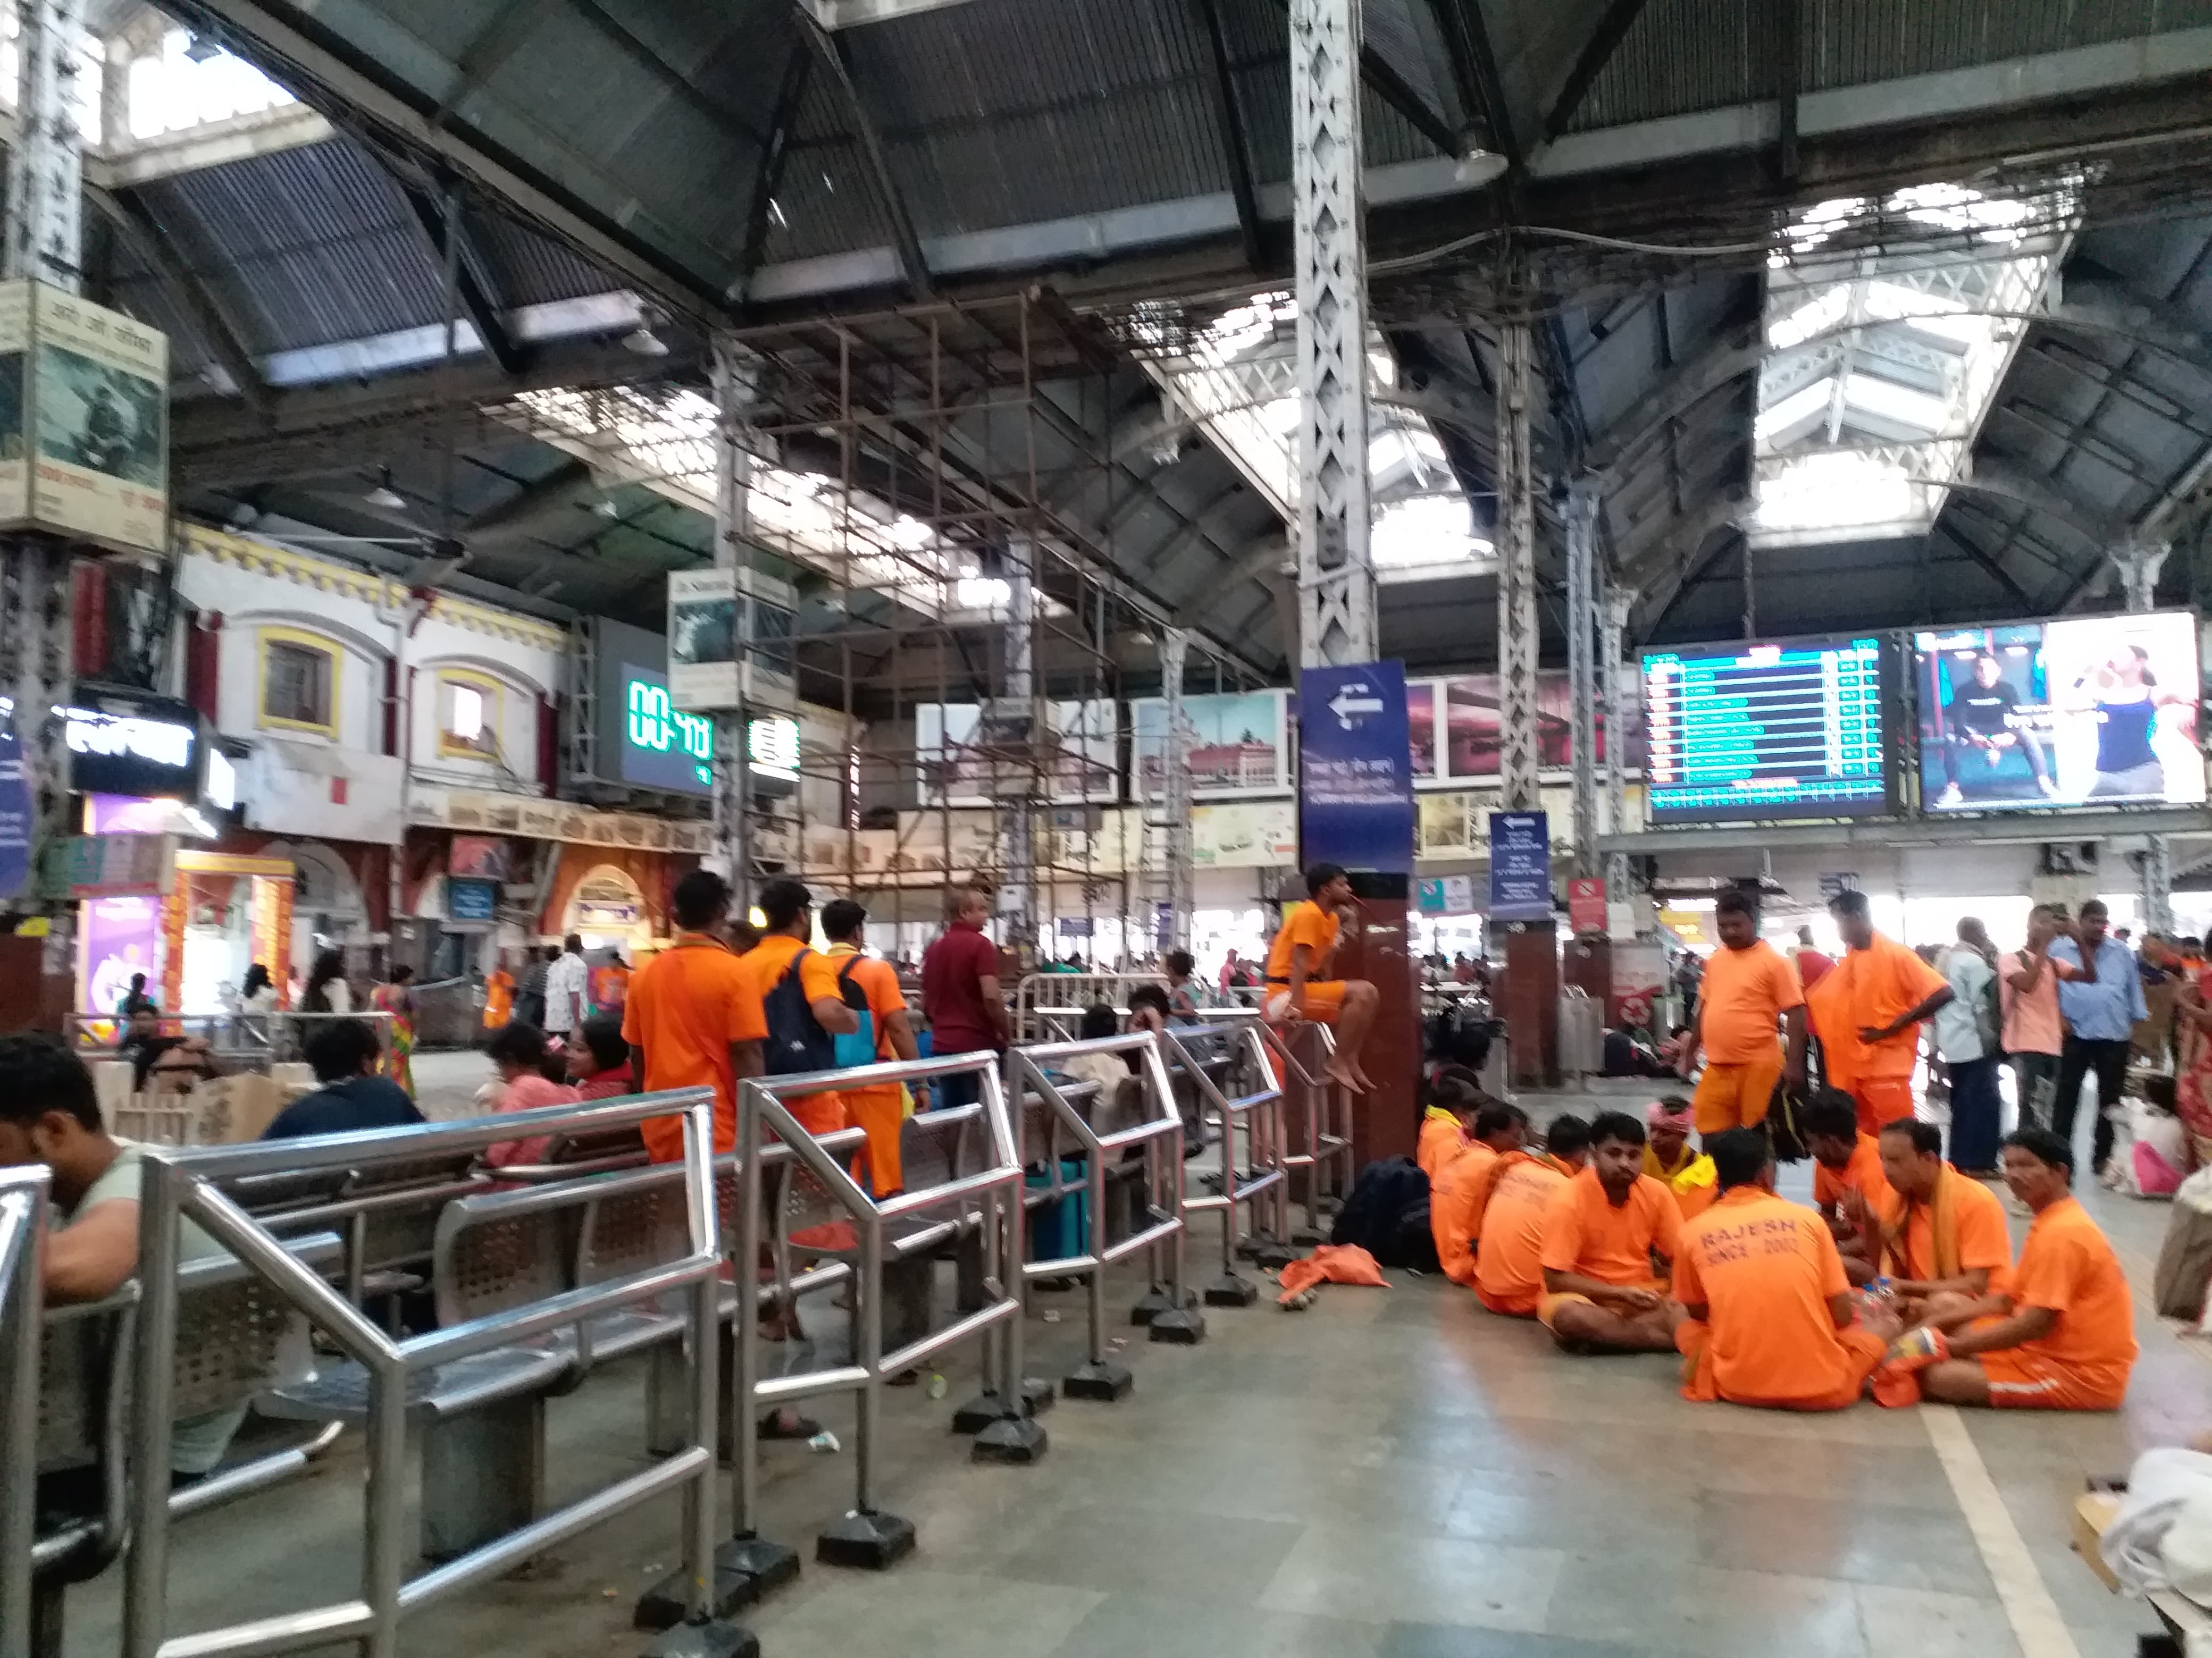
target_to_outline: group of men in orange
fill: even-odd
[[[1695,1033],[1709,1060],[1693,1100],[1662,1099],[1641,1120],[1620,1112],[1553,1118],[1537,1149],[1524,1113],[1485,1096],[1465,1074],[1440,1077],[1421,1133],[1419,1158],[1430,1175],[1431,1229],[1443,1270],[1493,1314],[1537,1319],[1569,1352],[1679,1351],[1686,1398],[1802,1410],[1843,1409],[1871,1388],[1879,1400],[2105,1411],[2118,1406],[2136,1353],[2130,1292],[2114,1251],[2072,1193],[2072,1148],[2048,1131],[2027,1127],[2005,1141],[2003,1179],[2033,1218],[2015,1260],[2002,1205],[1990,1188],[1944,1163],[1941,1130],[1911,1116],[1912,1033],[1951,993],[1910,950],[1873,932],[1861,895],[1844,893],[1832,906],[1850,951],[1817,985],[1813,1017],[1832,1078],[1800,1119],[1816,1164],[1814,1208],[1779,1198],[1765,1117],[1777,1081],[1802,1082],[1807,1017],[1795,966],[1760,941],[1748,901],[1730,894],[1720,904],[1722,946],[1706,970]],[[1703,1151],[1688,1144],[1693,1114]]]

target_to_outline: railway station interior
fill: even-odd
[[[2212,4],[2173,0],[0,0],[0,1657],[1176,1658],[2160,1658],[2212,1646],[2212,835],[2202,714],[2212,577]]]

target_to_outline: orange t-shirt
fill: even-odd
[[[1438,1108],[1430,1108],[1425,1115],[1417,1140],[1416,1163],[1433,1182],[1440,1169],[1468,1145],[1467,1134],[1456,1114]]]
[[[2016,1308],[2043,1307],[2060,1315],[2050,1334],[2020,1346],[2115,1398],[2124,1393],[2130,1372],[2138,1353],[2133,1309],[2124,1274],[2111,1244],[2076,1199],[2069,1196],[2040,1212],[2031,1223],[2009,1291]]]
[[[787,934],[770,934],[738,959],[738,969],[747,975],[757,997],[763,999],[783,980],[803,950],[807,953],[799,967],[802,990],[810,1004],[824,999],[842,1002],[836,964],[823,953],[812,950],[806,943]],[[805,1130],[817,1136],[835,1133],[846,1127],[847,1114],[842,1097],[831,1090],[787,1100],[786,1106]]]
[[[1443,1272],[1455,1283],[1471,1286],[1474,1281],[1475,1238],[1471,1234],[1475,1199],[1481,1188],[1483,1174],[1500,1155],[1486,1144],[1474,1140],[1455,1155],[1446,1157],[1431,1177],[1431,1232]]]
[[[644,1054],[644,1085],[647,1092],[704,1084],[715,1089],[714,1138],[717,1152],[731,1151],[735,1145],[735,1079],[729,1053],[731,1042],[764,1040],[768,1029],[759,993],[726,945],[703,934],[681,934],[674,944],[635,972],[625,1005],[622,1035]],[[672,1163],[684,1155],[681,1121],[670,1117],[648,1120],[641,1128],[653,1160]]]
[[[1497,1175],[1481,1218],[1474,1284],[1486,1305],[1498,1312],[1533,1314],[1543,1292],[1542,1255],[1545,1216],[1553,1195],[1567,1187],[1571,1176],[1547,1162],[1517,1158]]]
[[[896,1057],[888,1038],[888,1016],[908,1007],[895,969],[889,963],[861,953],[848,944],[832,944],[826,957],[834,978],[843,975],[862,990],[873,1019],[878,1059],[887,1061]],[[847,973],[848,962],[855,963]],[[814,982],[809,972],[807,983]]]
[[[1821,978],[1809,1002],[1810,1015],[1818,1031],[1831,1084],[1843,1088],[1862,1078],[1911,1078],[1918,1048],[1918,1030],[1911,1026],[1872,1048],[1858,1040],[1860,1028],[1885,1026],[1947,987],[1947,981],[1906,947],[1876,932],[1867,950],[1850,950],[1835,969]]]
[[[1266,975],[1270,983],[1289,984],[1294,949],[1300,943],[1309,946],[1313,954],[1309,973],[1318,980],[1329,953],[1337,943],[1340,929],[1339,917],[1308,900],[1294,906],[1271,944]]]
[[[1678,1254],[1681,1224],[1677,1202],[1663,1183],[1639,1174],[1624,1204],[1613,1206],[1594,1168],[1585,1168],[1551,1198],[1544,1218],[1540,1265],[1547,1271],[1571,1272],[1613,1285],[1642,1285],[1653,1281],[1652,1252],[1671,1260]]]
[[[1947,1169],[1946,1177],[1954,1186],[1959,1272],[1988,1269],[1990,1294],[2004,1292],[2010,1278],[2013,1258],[2005,1213],[2001,1201],[1988,1187]],[[1933,1205],[1925,1203],[1914,1205],[1905,1237],[1905,1271],[1899,1275],[1911,1281],[1928,1282],[1936,1277],[1936,1257],[1932,1241]],[[1880,1213],[1886,1226],[1894,1227],[1904,1208],[1902,1198],[1892,1189]]]
[[[1722,1194],[1702,1218],[1685,1228],[1680,1253],[1674,1258],[1672,1295],[1677,1302],[1708,1308],[1715,1383],[1723,1398],[1747,1404],[1775,1405],[1826,1398],[1850,1387],[1857,1370],[1838,1337],[1828,1302],[1850,1288],[1836,1246],[1818,1214],[1754,1187],[1739,1187]]]
[[[1833,1170],[1814,1159],[1813,1195],[1817,1208],[1839,1204],[1846,1192],[1856,1191],[1873,1214],[1881,1215],[1891,1203],[1892,1193],[1882,1169],[1877,1137],[1860,1132],[1849,1160],[1841,1170]]]
[[[1794,965],[1762,939],[1741,950],[1724,946],[1715,950],[1706,963],[1698,991],[1701,1045],[1708,1060],[1723,1065],[1773,1060],[1778,1043],[1778,1022],[1784,1010],[1802,1005],[1805,999]]]

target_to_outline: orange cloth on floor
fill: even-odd
[[[1371,1287],[1389,1287],[1376,1260],[1365,1248],[1354,1245],[1341,1246],[1324,1245],[1316,1248],[1311,1256],[1296,1259],[1284,1266],[1279,1277],[1282,1291],[1278,1302],[1286,1303],[1321,1281]]]
[[[856,1180],[866,1175],[875,1196],[883,1197],[902,1187],[900,1139],[905,1112],[906,1091],[902,1084],[841,1090],[850,1122],[867,1132],[869,1145],[853,1166]],[[826,955],[833,969],[863,992],[873,1020],[878,1060],[889,1061],[896,1058],[887,1034],[889,1017],[908,1006],[891,964],[860,953],[849,944],[832,944]]]
[[[1679,1209],[1671,1193],[1656,1180],[1638,1174],[1623,1205],[1613,1206],[1594,1169],[1587,1167],[1551,1197],[1544,1218],[1540,1260],[1546,1271],[1571,1272],[1610,1284],[1638,1286],[1653,1281],[1652,1253],[1672,1260],[1678,1252],[1681,1224]]]
[[[1487,1172],[1499,1161],[1499,1154],[1487,1145],[1474,1140],[1442,1164],[1431,1178],[1431,1230],[1442,1270],[1455,1283],[1471,1287],[1474,1280],[1477,1199],[1488,1190]]]
[[[2003,1205],[1987,1186],[1959,1174],[1946,1164],[1936,1195],[1929,1202],[1909,1205],[1893,1190],[1880,1213],[1885,1234],[1894,1241],[1884,1248],[1881,1268],[1893,1277],[1923,1283],[1980,1269],[1989,1270],[1989,1293],[2005,1293],[2010,1277],[2013,1259]]]
[[[1517,1316],[1532,1316],[1543,1293],[1542,1260],[1546,1215],[1554,1196],[1567,1188],[1571,1176],[1565,1168],[1541,1153],[1512,1152],[1500,1157],[1490,1168],[1486,1201],[1481,1206],[1474,1284],[1481,1303],[1492,1311]]]
[[[1456,1114],[1435,1106],[1425,1110],[1417,1139],[1416,1164],[1433,1181],[1439,1169],[1468,1145],[1466,1132]]]
[[[1882,1356],[1882,1344],[1870,1336],[1856,1345],[1842,1339],[1831,1311],[1830,1298],[1850,1291],[1848,1280],[1834,1242],[1819,1214],[1755,1187],[1745,1186],[1723,1193],[1704,1216],[1683,1229],[1680,1253],[1674,1260],[1673,1299],[1708,1311],[1705,1321],[1693,1321],[1705,1335],[1676,1339],[1679,1350],[1698,1359],[1697,1370],[1685,1376],[1684,1397],[1798,1409],[1833,1409],[1849,1403]],[[1705,1341],[1703,1352],[1692,1356],[1691,1342]]]
[[[648,1092],[697,1085],[713,1085],[715,1150],[726,1153],[735,1145],[735,1082],[729,1051],[732,1042],[764,1040],[768,1029],[759,992],[737,957],[721,941],[700,934],[685,933],[634,974],[624,1010],[623,1035],[644,1052],[643,1088]],[[641,1129],[653,1161],[678,1162],[684,1153],[680,1118],[649,1119]]]
[[[1856,1192],[1873,1213],[1881,1214],[1893,1196],[1882,1170],[1877,1135],[1863,1132],[1857,1135],[1850,1155],[1842,1170],[1832,1169],[1814,1159],[1813,1195],[1815,1206],[1840,1206],[1846,1193]]]
[[[788,934],[769,934],[737,960],[757,998],[764,999],[791,971],[793,962],[798,960],[802,990],[810,1004],[824,999],[842,1001],[835,966],[827,957]],[[799,1127],[817,1138],[842,1129],[848,1123],[843,1097],[832,1090],[783,1101]]]
[[[2058,1314],[2057,1324],[2048,1335],[2014,1347],[1974,1355],[1990,1377],[1992,1404],[2012,1407],[2109,1410],[2120,1406],[2137,1352],[2133,1309],[2124,1273],[2109,1242],[2076,1199],[2069,1196],[2039,1212],[2031,1224],[2009,1290],[2016,1308],[2042,1307]]]
[[[1753,1127],[1764,1123],[1785,1061],[1779,1042],[1769,1044],[1768,1051],[1759,1058],[1731,1064],[1707,1060],[1692,1096],[1697,1131],[1708,1137],[1737,1127]]]
[[[1866,950],[1850,950],[1833,970],[1822,976],[1808,998],[1808,1014],[1820,1039],[1830,1082],[1856,1093],[1860,1078],[1910,1078],[1917,1056],[1918,1029],[1913,1025],[1871,1047],[1859,1040],[1860,1029],[1885,1027],[1947,986],[1947,981],[1908,948],[1877,932]]]
[[[1700,1044],[1709,1064],[1763,1063],[1771,1051],[1778,1048],[1778,1026],[1784,1011],[1803,1005],[1805,999],[1795,966],[1763,939],[1741,950],[1724,946],[1716,950],[1706,962],[1697,996]]]

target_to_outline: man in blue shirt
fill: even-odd
[[[2071,1146],[2079,1095],[2085,1078],[2094,1071],[2100,1101],[2093,1133],[2094,1169],[2101,1175],[2112,1152],[2115,1131],[2108,1114],[2121,1097],[2134,1023],[2148,1016],[2136,963],[2125,945],[2108,935],[2108,911],[2100,900],[2083,903],[2074,937],[2058,937],[2050,946],[2047,958],[2057,981],[2058,1007],[2066,1028],[2061,1054],[2053,1126],[2057,1136]]]
[[[395,1081],[374,1074],[381,1049],[376,1032],[362,1019],[327,1020],[306,1045],[306,1057],[321,1086],[284,1108],[267,1126],[261,1138],[270,1140],[422,1124],[423,1119],[410,1096]]]

